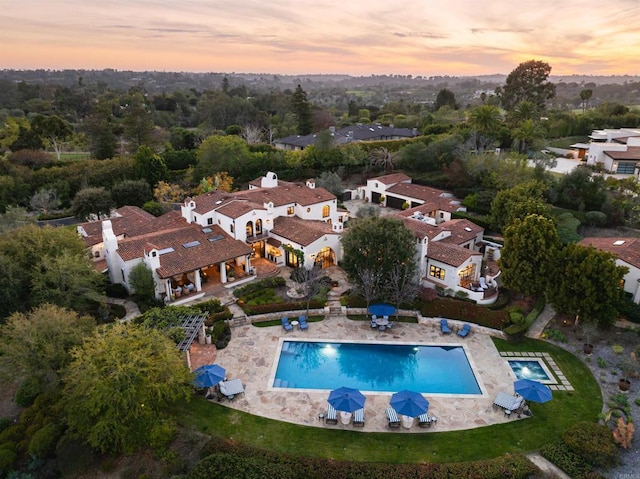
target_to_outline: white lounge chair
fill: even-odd
[[[479,279],[480,287],[484,290],[488,289],[489,287],[486,281],[485,277],[480,277]]]

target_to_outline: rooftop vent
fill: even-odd
[[[222,200],[218,200],[214,203],[217,205],[221,204],[222,202]]]
[[[465,227],[464,230],[468,232],[470,232],[473,230],[469,227]]]
[[[222,234],[218,234],[212,237],[208,238],[208,241],[213,242],[215,242],[224,239],[224,237]]]
[[[197,246],[201,244],[200,242],[196,240],[197,241],[193,241],[183,244],[182,246],[185,248],[191,248]]]
[[[618,240],[614,242],[613,245],[618,246],[623,245],[625,242],[625,240]]]

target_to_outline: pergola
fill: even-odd
[[[179,350],[186,353],[188,366],[191,367],[189,350],[193,342],[198,335],[205,321],[209,316],[209,312],[202,312],[204,313],[197,314],[185,315],[181,320],[181,326],[183,329],[185,334],[183,340],[177,345]]]

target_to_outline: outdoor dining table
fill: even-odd
[[[386,317],[379,318],[381,317],[376,318],[375,323],[376,321],[376,325],[381,326],[387,326],[389,323],[389,318],[385,316]]]

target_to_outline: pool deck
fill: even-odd
[[[392,330],[383,332],[372,329],[367,321],[352,321],[341,315],[310,323],[307,332],[296,329],[288,333],[280,327],[257,327],[245,325],[234,328],[232,340],[226,348],[217,352],[216,362],[225,367],[230,378],[240,378],[245,386],[245,393],[231,401],[224,399],[222,405],[249,413],[273,419],[307,426],[373,432],[426,433],[468,429],[519,420],[514,413],[507,418],[503,411],[493,407],[493,401],[499,392],[513,393],[514,373],[494,346],[489,334],[477,326],[472,326],[472,332],[464,339],[454,334],[444,336],[440,331],[439,318],[422,318],[419,324],[396,322]],[[328,391],[284,389],[270,387],[270,379],[273,375],[281,339],[294,340],[355,341],[415,344],[463,345],[483,394],[466,397],[458,395],[424,394],[430,403],[429,415],[437,417],[437,423],[431,428],[419,428],[416,423],[412,428],[388,429],[385,410],[389,405],[391,393],[364,393],[367,398],[365,409],[365,427],[354,427],[350,424],[325,425],[318,415],[326,413]],[[449,320],[449,324],[458,330],[462,322]]]

